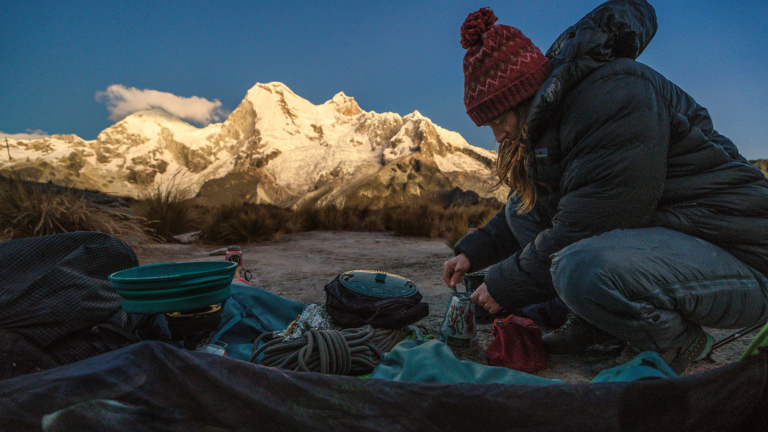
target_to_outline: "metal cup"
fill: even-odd
[[[487,271],[482,270],[480,271],[466,274],[462,283],[465,285],[467,292],[474,292],[479,286],[483,284]]]

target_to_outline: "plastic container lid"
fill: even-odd
[[[382,272],[363,270],[356,270],[343,273],[339,279],[342,285],[351,291],[364,295],[377,298],[408,297],[415,295],[418,291],[416,285],[411,281],[400,276]]]

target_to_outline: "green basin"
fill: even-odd
[[[109,276],[110,283],[123,299],[122,307],[126,312],[152,314],[189,311],[202,308],[225,300],[231,296],[231,283],[237,267],[237,263],[226,261],[167,263],[142,266],[117,272]]]

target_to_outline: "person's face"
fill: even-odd
[[[487,124],[492,130],[496,141],[500,144],[507,140],[514,140],[518,138],[520,134],[521,124],[519,117],[515,111],[516,110],[510,110],[488,123]]]

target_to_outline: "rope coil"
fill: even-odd
[[[260,354],[264,354],[258,364],[290,370],[340,375],[360,375],[370,373],[379,363],[384,353],[388,352],[408,334],[407,330],[374,329],[370,324],[363,327],[340,330],[321,330],[313,328],[305,332],[301,338],[286,341],[284,337],[278,336],[267,342],[266,338],[273,337],[271,333],[264,333],[254,341],[254,350],[249,361],[255,363]],[[266,342],[259,348],[261,341]]]

